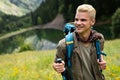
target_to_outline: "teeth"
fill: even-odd
[[[76,27],[79,28],[84,28],[82,27]]]

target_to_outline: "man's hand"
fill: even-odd
[[[65,68],[64,69],[65,62],[63,60],[62,63],[55,63],[54,61],[53,65],[53,69],[54,68],[56,72],[60,73],[64,72]]]
[[[101,60],[101,62],[98,61],[100,60],[97,61],[101,70],[107,69],[106,68],[106,61],[105,60]]]

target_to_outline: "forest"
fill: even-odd
[[[63,28],[64,28],[65,23],[72,22],[74,21],[75,12],[77,7],[82,4],[90,4],[96,9],[97,13],[96,18],[96,22],[92,29],[94,29],[103,34],[105,38],[104,51],[104,52],[108,55],[103,58],[107,62],[107,66],[106,70],[101,71],[105,76],[106,80],[120,80],[120,55],[119,57],[120,49],[120,44],[119,46],[120,40],[120,0],[0,0],[0,60],[0,80],[62,80],[62,78],[61,74],[57,74],[53,68],[52,65],[55,56],[57,43],[60,39],[64,38]]]
[[[36,35],[38,37],[34,40],[40,40],[45,39],[50,41],[53,43],[57,43],[59,39],[61,39],[63,36],[62,30],[60,30],[52,29],[51,26],[48,26],[49,30],[47,29],[42,30],[38,28],[35,28],[35,26],[42,27],[55,19],[55,18],[58,14],[62,15],[64,19],[64,23],[60,25],[62,25],[61,28],[63,27],[65,23],[74,21],[74,17],[77,6],[81,4],[91,4],[96,9],[97,13],[96,19],[96,23],[93,28],[98,31],[104,34],[106,40],[120,38],[120,29],[117,28],[120,28],[120,15],[119,17],[120,11],[120,0],[30,0],[32,1],[26,0],[27,1],[21,0],[3,0],[5,1],[0,1],[2,7],[4,5],[8,5],[8,4],[14,8],[3,10],[0,6],[0,54],[5,53],[11,53],[15,51],[16,49],[20,48],[19,52],[21,51],[30,50],[34,50],[37,48],[30,45],[32,44],[26,44],[24,43],[26,39],[30,36]],[[12,13],[9,13],[16,7],[17,7],[16,11],[17,13],[16,14]],[[49,32],[49,34],[54,34],[54,36],[52,35],[47,36],[47,32]],[[60,36],[59,34],[60,37],[57,37],[59,32]],[[58,26],[54,26],[56,27],[59,27],[59,24]],[[25,30],[26,28],[26,31],[22,31]]]

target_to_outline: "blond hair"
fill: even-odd
[[[79,6],[78,7],[76,11],[77,12],[88,12],[90,16],[91,19],[95,19],[96,15],[96,11],[94,7],[93,9],[93,6],[88,4],[83,4]]]

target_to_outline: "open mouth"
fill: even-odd
[[[79,30],[80,30],[85,27],[79,26],[75,27]]]

